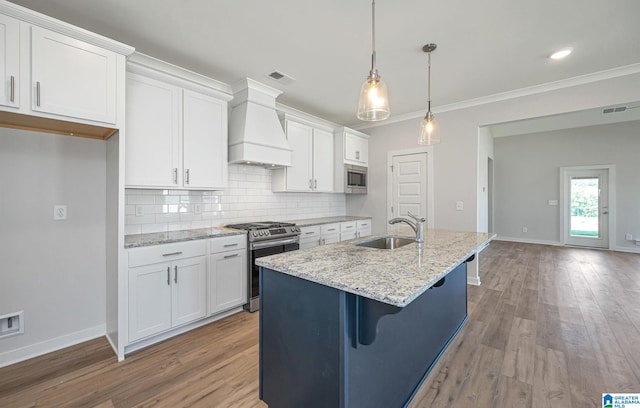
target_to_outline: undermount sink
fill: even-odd
[[[414,238],[400,237],[388,236],[384,236],[375,239],[353,242],[352,245],[364,247],[379,249],[386,249],[390,250],[399,248],[406,245],[416,242]]]

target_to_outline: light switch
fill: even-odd
[[[457,201],[456,204],[456,210],[458,211],[462,211],[463,209],[463,202],[461,201]]]

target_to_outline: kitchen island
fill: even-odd
[[[439,357],[467,319],[466,263],[493,238],[493,234],[427,230],[423,247],[414,242],[394,250],[377,249],[353,245],[353,242],[369,241],[385,234],[257,259],[256,263],[261,266],[260,293],[260,398],[274,408],[297,407],[402,407],[408,403]],[[407,228],[397,231],[392,235],[413,237],[413,231]]]

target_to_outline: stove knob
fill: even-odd
[[[256,237],[258,236],[258,232],[257,231],[253,231],[252,234],[255,238]]]
[[[260,236],[264,236],[265,234],[265,232],[264,231],[260,231]]]
[[[265,231],[265,234],[263,235],[268,236],[270,235],[270,231]]]

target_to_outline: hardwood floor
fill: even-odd
[[[582,407],[600,407],[602,392],[640,392],[640,255],[604,251],[502,242],[497,241],[484,250],[480,259],[482,286],[469,286],[469,319],[411,402],[410,407]],[[130,355],[123,363],[118,363],[106,341],[99,339],[0,369],[0,407],[90,407],[109,408],[132,407],[267,407],[258,398],[258,315],[243,312]]]

